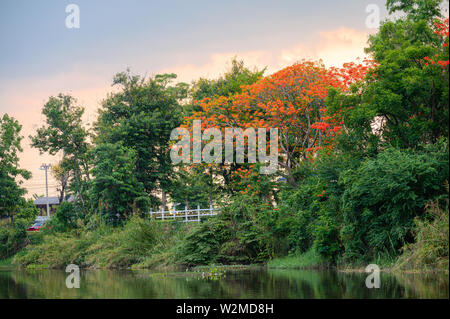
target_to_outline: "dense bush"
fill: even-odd
[[[27,243],[27,236],[26,229],[28,226],[28,222],[23,219],[17,219],[11,227],[0,227],[0,259],[8,258],[13,255],[23,248]]]
[[[183,239],[177,251],[177,259],[181,262],[187,265],[205,265],[216,262],[219,250],[221,238],[219,238],[220,235],[219,228],[221,228],[220,221],[216,220],[210,220],[194,226]]]
[[[296,189],[287,188],[283,191],[282,198],[281,212],[278,217],[277,226],[280,237],[285,236],[288,252],[292,254],[304,253],[312,248],[322,259],[333,262],[341,251],[341,244],[339,236],[339,229],[340,225],[339,210],[337,203],[340,191],[337,191],[329,181],[334,179],[327,179],[322,176],[324,168],[328,169],[327,165],[319,164],[303,172],[303,179]]]
[[[80,221],[81,216],[79,212],[80,210],[74,204],[67,202],[62,202],[55,213],[50,220],[46,225],[46,232],[60,232],[67,231],[71,229],[75,228]]]
[[[92,209],[92,213],[99,214],[109,222],[116,224],[128,218],[142,209],[147,209],[149,201],[148,194],[145,192],[143,183],[139,181],[134,173],[137,159],[136,151],[125,147],[119,143],[112,144],[106,143],[97,147],[92,151],[94,167],[92,173],[95,178],[91,183],[89,193]]]
[[[23,200],[21,205],[18,209],[18,211],[15,215],[14,222],[11,224],[5,224],[0,227],[0,259],[8,258],[18,252],[30,242],[30,238],[28,238],[26,230],[33,222],[39,211],[34,205],[32,200],[27,201]]]
[[[39,209],[35,206],[33,200],[32,201],[31,199],[26,201],[24,200],[22,205],[20,206],[18,211],[15,217],[16,219],[20,219],[26,222],[30,223],[34,221],[36,217],[39,213]]]
[[[344,224],[341,230],[341,234],[345,249],[345,257],[349,259],[370,258],[380,253],[398,254],[399,250],[404,244],[412,241],[413,218],[423,216],[426,202],[445,194],[444,181],[448,179],[448,145],[443,142],[439,150],[428,150],[424,152],[401,151],[394,149],[388,149],[380,153],[376,158],[366,160],[357,170],[345,172],[340,179],[345,188],[342,201],[343,220]]]
[[[265,261],[271,257],[274,252],[275,237],[270,223],[273,218],[273,209],[271,206],[261,202],[253,196],[249,195],[236,195],[233,202],[226,205],[217,217],[207,220],[197,225],[193,226],[182,240],[177,253],[179,261],[187,265],[205,265],[213,263],[233,264],[240,263],[252,263]]]

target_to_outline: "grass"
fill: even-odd
[[[281,269],[310,269],[327,268],[330,266],[326,262],[311,249],[306,252],[302,254],[290,255],[285,257],[277,258],[270,260],[267,264],[268,268]]]
[[[136,217],[131,219],[124,227],[115,227],[101,226],[94,230],[73,231],[62,233],[43,234],[42,240],[33,244],[28,245],[25,249],[18,253],[12,261],[12,264],[20,267],[37,269],[44,268],[57,268],[62,269],[69,264],[73,263],[85,268],[129,268],[136,264],[135,268],[150,268],[165,262],[167,255],[163,253],[174,244],[172,240],[177,230],[174,225],[164,222],[155,222],[151,220],[144,220]]]
[[[188,271],[193,272],[198,272],[209,271],[210,268],[213,267],[219,270],[224,271],[245,270],[256,270],[260,269],[264,266],[260,264],[252,264],[246,265],[238,264],[234,264],[232,265],[216,265],[200,266],[196,266],[188,269]]]
[[[427,211],[433,218],[430,220],[423,220],[415,219],[415,239],[414,243],[404,246],[402,254],[395,265],[394,270],[425,271],[443,271],[448,273],[449,269],[449,220],[448,199],[444,208],[440,206],[438,201],[433,201],[427,204]]]
[[[0,261],[0,268],[4,268],[11,267],[12,265],[12,261],[13,257],[8,257],[10,258],[2,259]]]

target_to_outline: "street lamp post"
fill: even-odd
[[[48,188],[48,175],[47,173],[48,169],[52,166],[49,164],[42,164],[40,168],[40,170],[45,170],[46,189],[46,205],[47,217],[50,217],[49,205]]]

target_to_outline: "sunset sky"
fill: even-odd
[[[386,17],[385,0],[328,0],[312,1],[308,0],[248,1],[185,1],[89,0],[56,1],[0,0],[0,115],[7,113],[17,119],[23,126],[22,133],[26,138],[22,141],[21,167],[30,170],[34,177],[25,183],[30,198],[34,193],[41,195],[45,192],[44,173],[38,169],[42,162],[56,163],[60,158],[40,155],[38,151],[30,148],[29,136],[44,122],[40,111],[49,96],[60,93],[71,93],[86,110],[85,123],[94,122],[100,101],[110,92],[113,75],[129,67],[134,74],[149,75],[165,72],[177,73],[179,80],[189,82],[201,76],[213,78],[224,72],[233,56],[243,59],[249,67],[268,68],[267,75],[303,59],[322,59],[326,65],[338,65],[363,57],[368,35],[377,31],[366,26],[366,6],[373,3],[379,6],[382,20]],[[72,2],[80,7],[80,29],[68,29],[65,24],[66,14],[65,9]],[[50,195],[55,195],[55,181],[50,180]]]

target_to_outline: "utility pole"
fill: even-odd
[[[47,173],[48,169],[52,166],[49,164],[45,164],[45,163],[41,165],[40,170],[45,170],[46,189],[46,198],[47,206],[46,204],[47,217],[50,217],[49,206],[48,188],[48,175]]]

